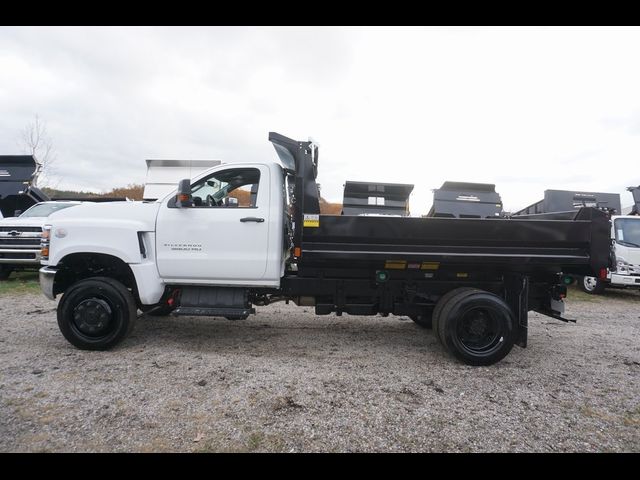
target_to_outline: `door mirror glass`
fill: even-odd
[[[227,207],[238,207],[239,203],[238,204],[238,199],[234,197],[227,197],[225,200],[225,202]]]
[[[14,217],[18,217],[23,213],[22,210],[19,209],[14,211]]]

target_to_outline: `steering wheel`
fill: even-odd
[[[216,201],[214,197],[210,194],[208,194],[206,198],[206,205],[210,207],[218,206],[222,206],[223,205],[223,201],[222,200],[218,201]]]

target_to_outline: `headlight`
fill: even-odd
[[[41,260],[48,260],[49,254],[49,249],[51,229],[51,225],[44,225],[41,236]]]
[[[619,257],[617,259],[617,273],[624,274],[629,274],[629,270],[630,264],[623,259]]]

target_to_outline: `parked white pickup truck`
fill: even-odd
[[[40,268],[40,243],[43,226],[49,216],[55,212],[80,204],[80,201],[50,201],[39,203],[31,207],[17,217],[0,218],[0,280],[6,280],[14,270],[33,269]]]

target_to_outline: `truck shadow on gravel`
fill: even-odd
[[[397,317],[364,319],[360,317],[343,318],[333,317],[293,317],[285,320],[268,314],[254,319],[232,321],[217,318],[169,317],[162,318],[144,316],[140,318],[133,333],[118,349],[139,348],[139,347],[163,349],[167,347],[199,353],[208,352],[226,355],[235,354],[285,358],[341,356],[352,358],[359,355],[370,356],[373,350],[381,356],[404,354],[432,356],[434,361],[450,359],[431,331],[420,328],[407,318],[403,321]]]

